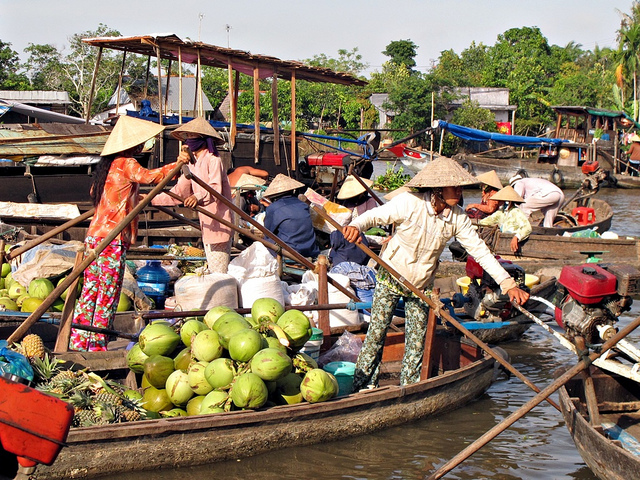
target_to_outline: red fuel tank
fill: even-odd
[[[330,152],[325,152],[323,153],[317,153],[311,154],[306,157],[307,161],[310,166],[343,166],[343,160],[348,154],[344,153]]]
[[[616,276],[595,264],[584,264],[575,266],[563,266],[558,282],[567,289],[573,298],[584,304],[594,304],[600,302],[606,296],[617,294],[617,281]]]

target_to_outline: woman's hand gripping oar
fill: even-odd
[[[450,323],[463,334],[469,338],[504,367],[537,393],[541,390],[536,386],[512,365],[466,328],[450,315],[448,311],[440,308],[426,295],[403,277],[394,269],[366,246],[361,243],[354,243],[361,249],[371,258],[388,271],[400,283],[415,294],[428,305],[431,309],[435,309],[446,320]],[[343,234],[343,228],[322,209],[312,204],[311,208],[339,231]],[[553,400],[547,399],[550,404],[560,412],[560,408]],[[299,199],[307,203],[310,203],[306,197],[300,194]]]

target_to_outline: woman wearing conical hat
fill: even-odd
[[[354,218],[368,210],[377,207],[378,203],[373,198],[369,196],[368,192],[362,184],[353,176],[349,175],[345,179],[337,195],[337,200],[344,206],[352,210]],[[369,188],[375,183],[370,179],[362,178],[362,180]]]
[[[446,157],[440,157],[428,163],[407,185],[418,190],[399,194],[383,205],[361,215],[344,228],[344,235],[347,241],[357,241],[360,233],[375,225],[392,223],[397,228],[381,257],[405,279],[419,289],[428,293],[432,286],[440,255],[450,239],[455,236],[467,251],[500,286],[502,291],[521,305],[528,300],[529,294],[518,288],[514,280],[498,262],[478,235],[476,229],[460,205],[463,186],[477,183],[476,177],[471,176],[455,161]],[[384,270],[379,268],[372,306],[370,326],[356,364],[354,379],[354,389],[377,385],[380,361],[387,331],[400,298],[404,298],[406,315],[405,332],[405,347],[400,380],[403,385],[419,382],[427,321],[427,307],[421,300]]]
[[[502,189],[502,184],[495,170],[489,171],[476,177],[477,179],[482,185],[481,203],[469,204],[466,208],[467,215],[471,218],[476,218],[480,219],[492,214],[497,211],[501,203],[492,198],[495,193]]]
[[[320,252],[318,247],[308,205],[298,199],[297,195],[305,185],[300,182],[283,174],[278,174],[273,180],[262,195],[271,203],[265,210],[264,226],[288,245],[306,257],[316,258]]]
[[[532,232],[532,228],[527,216],[521,209],[516,207],[525,200],[510,186],[506,186],[493,196],[494,199],[503,203],[503,207],[488,217],[480,220],[477,224],[486,226],[495,225],[500,226],[500,232],[514,234],[510,244],[511,251],[515,253],[519,250],[519,243],[527,239]]]
[[[138,201],[139,184],[158,184],[177,166],[173,163],[154,170],[143,169],[133,156],[142,152],[144,143],[162,132],[165,128],[151,122],[122,115],[107,140],[95,172],[90,193],[95,210],[85,241],[85,249],[92,249],[102,242],[133,209]],[[85,271],[82,291],[74,313],[74,323],[112,329],[112,322],[119,301],[125,266],[126,251],[136,241],[138,220],[134,220],[104,249]],[[70,338],[70,350],[95,351],[106,350],[107,340],[106,335],[73,329]]]
[[[191,173],[228,199],[232,198],[230,184],[224,167],[216,146],[224,144],[224,139],[205,118],[199,117],[175,129],[171,135],[189,147],[196,159],[196,164],[190,166]],[[212,273],[227,273],[231,249],[231,229],[202,213],[198,213],[208,270]],[[195,182],[182,176],[170,191],[183,198],[185,207],[193,208],[199,206],[211,213],[223,218],[229,222],[233,220],[228,206],[216,200],[214,196]],[[160,194],[152,200],[152,205],[175,205],[180,202],[166,194]],[[188,154],[181,152],[181,156]]]

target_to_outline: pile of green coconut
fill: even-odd
[[[166,416],[178,416],[210,414],[242,409],[254,409],[276,405],[293,404],[305,401],[312,403],[325,401],[337,396],[339,384],[333,375],[321,369],[311,357],[299,351],[313,334],[310,321],[303,312],[293,309],[286,311],[278,301],[270,298],[262,298],[254,302],[250,316],[244,317],[229,307],[219,306],[212,309],[202,318],[187,317],[180,325],[158,320],[146,326],[140,334],[139,339],[128,352],[127,358],[130,370],[142,375],[141,382],[143,390],[142,405],[146,410]]]

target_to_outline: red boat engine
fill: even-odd
[[[630,265],[598,264],[585,264],[574,266],[563,266],[558,282],[560,286],[556,295],[555,304],[559,306],[556,312],[556,320],[560,326],[566,330],[569,337],[582,336],[589,343],[602,343],[596,327],[602,325],[613,325],[621,314],[629,310],[633,302],[631,295],[640,293],[640,271]]]
[[[503,295],[499,286],[470,255],[466,262],[466,272],[470,279],[469,287],[466,295],[467,299],[464,308],[467,315],[480,321],[500,322],[520,313],[513,310],[508,295]],[[496,257],[502,266],[514,279],[519,287],[528,291],[528,287],[525,286],[525,272],[522,267],[508,260]]]

